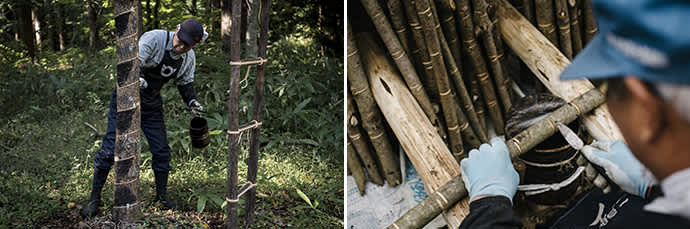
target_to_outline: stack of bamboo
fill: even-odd
[[[351,8],[363,7],[368,17],[349,16],[348,24],[348,82],[350,91],[348,98],[348,170],[353,173],[362,194],[367,175],[374,184],[382,185],[384,178],[391,187],[399,184],[401,179],[397,157],[394,153],[395,139],[388,132],[379,107],[388,104],[377,104],[372,95],[370,78],[376,69],[371,68],[363,56],[368,52],[371,60],[391,58],[400,75],[426,117],[449,148],[456,161],[464,157],[466,151],[488,141],[490,132],[500,135],[504,133],[504,122],[515,96],[513,92],[513,79],[520,79],[525,72],[507,64],[506,58],[516,58],[511,55],[505,55],[505,48],[498,27],[497,4],[501,1],[491,0],[443,0],[439,1],[421,0],[388,0],[384,7],[375,0],[361,0],[350,4]],[[516,0],[512,1],[524,16],[570,59],[589,41],[597,30],[588,0]],[[361,48],[385,46],[388,52],[372,53],[372,48]],[[367,26],[372,24],[375,29],[367,31]]]

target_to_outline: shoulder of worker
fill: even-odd
[[[140,37],[139,42],[140,45],[147,45],[153,47],[162,47],[165,45],[166,39],[168,39],[172,34],[172,32],[160,29],[155,29],[157,30],[151,30],[146,32]]]

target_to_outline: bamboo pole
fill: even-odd
[[[573,54],[573,58],[583,49],[582,38],[581,27],[579,22],[580,14],[580,10],[579,6],[580,0],[568,0],[569,13],[570,19],[570,24],[572,44]]]
[[[381,168],[383,172],[383,176],[388,182],[389,186],[393,187],[401,183],[401,175],[399,169],[399,165],[395,159],[395,155],[387,133],[379,110],[376,104],[371,93],[370,87],[363,69],[358,48],[349,22],[348,24],[348,81],[350,86],[350,90],[359,109],[362,119],[362,126],[367,133],[381,164]]]
[[[554,123],[558,122],[565,123],[570,123],[583,114],[587,113],[601,105],[605,102],[605,95],[596,89],[591,89],[573,100],[569,103],[562,106],[514,137],[504,142],[506,143],[511,159],[517,158],[523,153],[528,151],[554,134],[557,130]],[[408,228],[421,228],[443,211],[452,206],[459,200],[466,199],[468,194],[461,176],[456,176],[429,195],[429,197],[409,210],[387,228],[389,229]],[[445,199],[450,201],[440,201]]]
[[[535,0],[535,11],[537,26],[539,30],[553,45],[558,45],[558,38],[556,32],[556,28],[554,24],[555,23],[554,14],[553,0]]]
[[[584,46],[594,37],[598,30],[594,14],[593,13],[591,2],[590,0],[584,0],[583,5],[583,9],[584,13],[583,17],[584,25],[584,37],[583,46]]]
[[[348,170],[354,178],[360,194],[362,197],[365,193],[366,178],[364,172],[364,171],[358,157],[357,158],[356,152],[351,143],[350,138],[347,141],[347,163]]]
[[[571,34],[570,30],[570,19],[567,0],[554,0],[555,4],[556,15],[556,19],[558,27],[559,35],[559,45],[560,49],[563,53],[568,59],[572,59],[573,55]]]
[[[248,169],[247,174],[247,181],[256,184],[257,182],[261,126],[256,127],[251,129],[251,134],[249,150],[249,157],[247,161],[247,165]],[[264,92],[265,70],[268,63],[257,65],[255,85],[255,90],[252,115],[253,119],[259,122],[262,122],[262,116]],[[271,9],[271,0],[263,0],[259,3],[262,5],[260,12],[261,19],[258,49],[258,56],[263,59],[266,59],[266,53],[268,38],[268,33]],[[245,201],[245,221],[246,225],[252,225],[254,222],[254,213],[257,189],[252,187],[247,193]]]
[[[452,54],[452,59],[457,65],[461,65],[461,46],[460,46],[456,28],[456,22],[454,14],[456,8],[453,0],[442,0],[435,3],[439,6],[438,14],[439,20],[443,29],[443,33],[445,37]]]
[[[494,83],[503,108],[503,114],[507,114],[512,104],[512,102],[506,86],[502,63],[500,61],[500,57],[497,51],[493,33],[493,25],[488,16],[487,10],[488,5],[485,0],[473,0],[475,8],[474,13],[475,21],[478,22],[478,30],[483,39],[484,49],[488,57]],[[504,124],[502,119],[499,123],[493,123],[496,128],[504,129]]]
[[[411,91],[420,104],[432,123],[439,123],[428,96],[425,91],[413,66],[402,47],[384,13],[377,1],[378,0],[361,0],[362,4],[370,17],[379,35],[384,42],[390,54],[393,59]]]
[[[117,106],[116,131],[114,154],[114,174],[115,174],[113,207],[112,211],[114,220],[123,225],[128,225],[141,217],[138,189],[139,185],[139,167],[141,144],[141,130],[139,80],[138,39],[138,2],[130,0],[116,0],[114,4],[115,22],[117,42],[116,52],[117,58],[116,99]]]
[[[380,185],[384,184],[383,178],[380,173],[376,165],[376,159],[371,153],[369,145],[367,143],[365,136],[363,139],[359,124],[359,120],[356,114],[356,110],[353,99],[348,92],[347,105],[347,114],[346,119],[348,123],[347,133],[348,137],[348,143],[351,142],[354,148],[359,155],[363,162],[373,183]],[[385,164],[387,165],[391,162],[381,162],[381,164]],[[371,98],[373,101],[373,96]]]
[[[570,100],[595,87],[587,80],[577,80],[561,81],[559,77],[561,73],[570,62],[566,57],[523,17],[519,13],[515,8],[504,0],[501,8],[501,32],[507,42],[508,46],[515,52],[552,94],[560,97],[566,101]],[[600,106],[590,115],[585,116],[583,122],[591,136],[598,140],[617,139],[624,139],[611,116],[606,106]]]
[[[403,82],[400,77],[383,52],[376,47],[360,47],[362,58],[366,64],[367,72],[376,73],[369,75],[373,94],[393,132],[399,140],[404,150],[425,184],[425,189],[431,193],[436,191],[443,183],[460,174],[460,168],[450,152],[425,115],[419,105]],[[467,206],[458,204],[443,213],[449,228],[457,228],[467,213]]]
[[[456,89],[455,91],[459,94],[460,100],[464,109],[458,109],[457,113],[459,123],[461,123],[461,131],[465,140],[471,148],[477,148],[483,142],[488,142],[488,137],[484,129],[479,126],[480,125],[479,120],[475,113],[473,104],[466,88],[460,72],[456,65],[452,60],[452,55],[449,46],[443,37],[440,40],[445,63],[447,64],[450,77],[452,78]],[[439,34],[441,38],[443,34]]]
[[[228,101],[228,143],[227,182],[226,187],[227,191],[226,198],[232,200],[238,199],[238,194],[237,185],[238,179],[237,174],[238,166],[237,166],[239,150],[239,133],[236,133],[239,127],[239,93],[240,65],[230,65],[231,72],[230,77],[230,93]],[[230,57],[231,61],[236,62],[240,61],[241,48],[240,37],[240,23],[232,23],[231,28],[231,42]],[[236,201],[227,201],[227,213],[226,228],[230,229],[234,229],[238,227],[238,210]],[[232,21],[237,22],[241,21],[241,0],[232,0],[232,15]]]
[[[439,91],[439,96],[448,133],[448,142],[451,152],[458,162],[464,154],[464,150],[463,146],[462,137],[460,133],[460,126],[456,112],[457,105],[454,97],[450,90],[446,68],[441,53],[439,39],[437,31],[435,27],[433,11],[428,0],[416,0],[415,4],[419,18],[422,23],[429,55],[431,59],[434,69],[435,77]]]
[[[409,44],[407,34],[407,30],[404,15],[403,9],[400,0],[388,0],[387,5],[389,12],[392,26],[403,48],[406,52],[410,53]]]
[[[481,87],[481,94],[494,127],[495,132],[499,135],[504,134],[503,125],[504,121],[496,98],[496,94],[492,83],[489,79],[489,74],[486,68],[486,63],[485,63],[476,40],[475,41],[474,27],[471,16],[469,0],[456,0],[457,8],[457,13],[461,19],[461,36],[463,40],[463,46],[470,58],[470,62],[473,66],[475,71],[474,77],[478,80],[478,83]],[[483,114],[478,114],[478,116]]]

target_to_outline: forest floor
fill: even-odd
[[[114,48],[110,47],[95,53],[87,54],[86,50],[78,49],[42,54],[37,64],[28,64],[28,60],[19,53],[3,52],[4,60],[14,59],[0,67],[0,121],[0,227],[69,227],[90,228],[115,227],[111,217],[114,178],[111,172],[103,192],[104,205],[96,218],[84,219],[77,213],[90,195],[94,156],[101,144],[101,138],[84,123],[92,124],[100,132],[105,132],[107,108],[115,77]],[[322,228],[342,228],[344,215],[343,186],[342,117],[342,57],[333,59],[321,57],[317,47],[310,42],[287,38],[275,43],[269,50],[269,68],[267,72],[264,123],[261,134],[262,144],[259,161],[255,228],[313,227]],[[164,210],[153,201],[155,196],[151,154],[143,137],[141,150],[139,199],[144,217],[134,223],[143,227],[221,227],[226,220],[224,199],[227,174],[227,104],[228,67],[219,49],[220,43],[209,43],[197,49],[197,71],[195,83],[197,95],[206,107],[212,143],[204,149],[191,149],[187,129],[191,116],[182,103],[176,88],[170,83],[163,90],[165,120],[171,148],[172,168],[168,189],[169,197],[182,206],[182,210]],[[251,102],[253,98],[253,75],[249,75],[249,87],[242,89],[240,104],[240,124],[251,119]],[[249,145],[244,140],[240,145],[239,184],[244,184],[247,168],[245,161]],[[242,199],[239,205],[240,216],[245,215]]]

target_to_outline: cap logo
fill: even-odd
[[[638,43],[628,39],[616,35],[612,33],[608,33],[606,37],[609,44],[615,48],[624,55],[629,58],[633,59],[647,67],[656,68],[664,68],[669,66],[669,57],[660,51],[651,47],[644,45]]]

